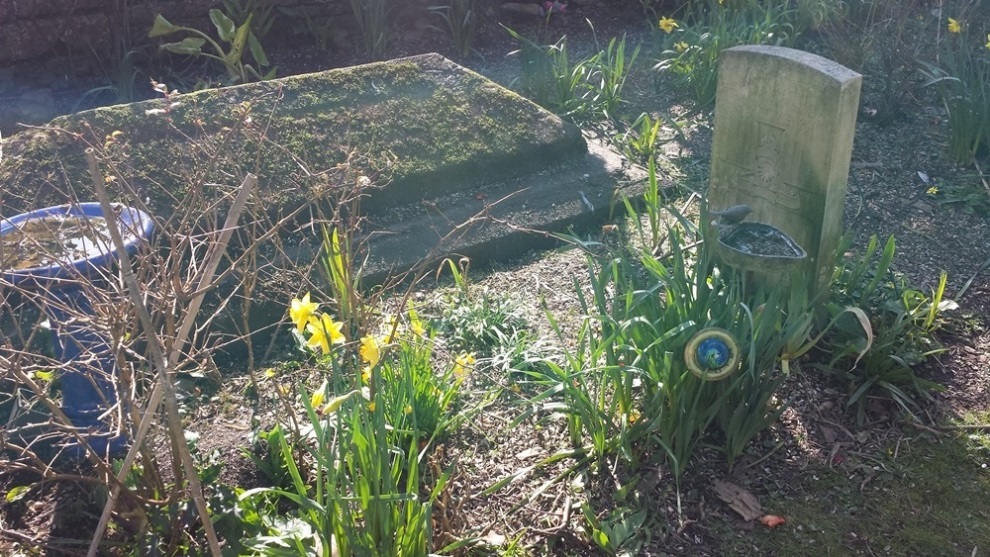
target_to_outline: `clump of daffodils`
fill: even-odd
[[[460,380],[463,380],[473,368],[476,361],[474,354],[465,352],[463,352],[455,358],[453,370],[454,375]]]
[[[311,296],[308,291],[301,299],[294,298],[290,302],[289,315],[297,333],[302,337],[304,332],[309,332],[309,337],[305,341],[306,345],[313,350],[319,349],[325,354],[329,354],[333,345],[343,344],[346,340],[342,331],[343,323],[335,320],[327,312],[317,314],[320,304],[311,301]]]

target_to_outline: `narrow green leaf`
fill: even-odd
[[[263,49],[262,48],[260,43],[254,33],[249,33],[247,37],[247,43],[252,56],[259,66],[264,67],[268,67],[269,62]]]
[[[249,16],[246,22],[236,29],[232,42],[231,50],[227,56],[228,60],[235,65],[241,64],[244,50],[248,37],[251,33],[250,28],[250,22],[253,16]]]

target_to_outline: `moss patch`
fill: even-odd
[[[802,473],[799,485],[785,486],[788,493],[775,496],[763,504],[766,512],[786,517],[788,523],[771,532],[759,525],[753,532],[725,532],[722,538],[724,555],[748,554],[788,556],[869,555],[970,556],[976,546],[981,552],[990,545],[990,436],[976,432],[950,437],[936,443],[927,436],[902,439],[899,447],[891,446],[883,456],[852,456],[833,470],[820,466],[810,466]]]
[[[6,158],[0,166],[0,182],[5,186],[4,212],[64,202],[70,189],[85,198],[90,189],[82,155],[85,146],[105,147],[125,179],[141,194],[152,198],[152,209],[165,212],[197,182],[236,185],[247,171],[258,174],[262,202],[281,205],[305,201],[315,174],[349,159],[386,187],[376,195],[376,205],[384,207],[452,192],[477,183],[507,179],[584,154],[586,147],[578,129],[479,75],[434,54],[173,97],[169,99],[104,108],[56,119],[49,130],[25,131],[5,141]],[[124,133],[108,142],[109,135],[118,130]]]

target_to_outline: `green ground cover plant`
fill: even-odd
[[[521,64],[521,84],[533,97],[538,104],[561,115],[580,120],[600,116],[614,118],[622,98],[622,89],[640,50],[638,45],[629,56],[626,52],[626,38],[613,38],[605,48],[590,56],[573,62],[569,54],[566,35],[550,45],[540,38],[530,38],[506,27],[506,31],[519,42],[521,48],[511,54],[518,56]]]
[[[480,14],[476,0],[447,0],[447,2],[428,8],[444,22],[446,31],[451,39],[456,54],[462,58],[466,58],[474,52],[473,45],[480,23]]]
[[[769,510],[807,526],[801,529],[755,531],[753,536],[741,536],[727,529],[721,531],[720,550],[727,554],[750,554],[754,550],[760,554],[776,554],[808,557],[831,554],[857,554],[882,549],[893,555],[910,555],[918,552],[930,555],[953,555],[961,546],[963,554],[990,543],[990,533],[985,527],[988,514],[981,495],[988,487],[988,478],[980,466],[959,466],[979,454],[982,460],[988,452],[986,436],[956,432],[939,439],[922,432],[915,432],[890,443],[878,454],[853,455],[838,466],[815,465],[800,476],[797,484],[775,492],[767,503]],[[952,498],[952,506],[931,505],[931,501],[940,497]]]
[[[827,349],[832,357],[825,369],[837,370],[838,375],[847,385],[850,393],[847,403],[856,409],[857,420],[861,423],[865,420],[865,408],[868,396],[880,392],[897,403],[900,408],[917,420],[918,397],[931,397],[930,392],[941,390],[941,386],[920,376],[915,370],[918,364],[945,351],[935,335],[944,322],[944,313],[959,307],[954,301],[944,299],[947,277],[943,271],[937,286],[930,296],[911,288],[903,278],[897,276],[891,268],[895,250],[894,236],[889,237],[881,251],[877,236],[872,236],[862,254],[844,258],[837,265],[833,283],[833,292],[827,308],[833,315],[850,305],[859,307],[869,315],[873,337],[871,346],[862,354],[865,340],[856,328],[860,326],[843,319],[838,321],[837,334],[832,336]]]
[[[249,14],[244,22],[238,25],[220,10],[212,9],[209,15],[215,27],[220,41],[226,45],[225,47],[204,32],[188,27],[175,26],[158,14],[148,36],[154,38],[180,33],[190,35],[178,42],[163,44],[162,49],[178,54],[203,57],[220,62],[227,72],[228,81],[233,84],[274,78],[276,68],[263,75],[258,70],[269,66],[269,62],[261,45],[251,26],[253,14]],[[245,55],[250,54],[258,68],[246,62]]]
[[[390,12],[393,7],[391,0],[350,0],[352,11],[360,31],[365,53],[373,60],[379,60],[383,58],[393,36],[390,19]]]
[[[796,30],[790,20],[792,12],[787,2],[760,2],[750,0],[736,3],[691,4],[680,21],[667,16],[660,19],[656,33],[660,51],[660,61],[653,67],[656,72],[668,72],[674,76],[674,83],[686,87],[689,91],[697,107],[702,108],[714,102],[717,82],[717,66],[719,53],[726,48],[746,44],[793,45],[796,38]]]

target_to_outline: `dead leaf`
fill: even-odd
[[[720,499],[728,504],[730,508],[739,514],[744,520],[749,521],[759,518],[762,514],[762,508],[757,498],[750,492],[744,488],[730,482],[715,480],[713,486],[716,494]]]
[[[766,515],[760,518],[760,522],[769,528],[773,529],[781,525],[786,523],[786,519],[783,517],[775,515]]]
[[[527,460],[533,457],[539,456],[541,453],[540,449],[533,447],[529,448],[520,452],[515,455],[518,460]]]
[[[503,535],[495,532],[489,532],[480,540],[485,544],[492,547],[499,547],[505,544],[507,538]]]
[[[819,427],[827,444],[831,444],[835,442],[837,438],[837,434],[835,430],[831,428],[826,426],[820,425]]]

